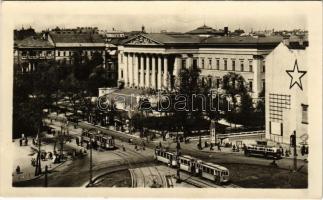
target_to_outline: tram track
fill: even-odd
[[[134,168],[129,160],[129,158],[126,157],[129,156],[121,152],[118,152],[118,153],[114,151],[115,152],[111,152],[118,156],[122,158],[122,159],[126,161],[130,169],[134,169]],[[142,170],[140,169],[142,168],[137,168],[140,172],[142,176],[143,181],[143,185],[145,188],[145,183],[146,181],[145,176]],[[135,173],[132,174],[135,176],[137,176],[137,174]],[[132,159],[130,160],[134,161],[134,159]],[[136,180],[136,185],[138,184]],[[134,179],[137,180],[137,178]]]

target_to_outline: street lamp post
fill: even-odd
[[[178,134],[178,130],[177,132],[176,139],[176,153],[177,157],[176,155],[177,172],[177,177],[176,182],[179,183],[181,182],[180,173],[179,157],[180,151],[180,146]]]
[[[90,175],[89,180],[90,178],[89,183],[89,185],[92,185],[93,181],[92,179],[93,177],[93,168],[92,153],[92,137],[90,137]]]
[[[38,127],[38,134],[37,132],[38,142],[37,140],[38,144],[38,151],[36,165],[35,172],[35,176],[38,176],[41,172],[41,157],[40,159],[41,155],[41,150],[40,141],[41,143],[39,129]]]

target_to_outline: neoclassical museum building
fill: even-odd
[[[266,69],[265,58],[283,39],[282,37],[272,36],[263,37],[241,36],[223,36],[208,34],[207,26],[196,28],[200,29],[201,35],[187,33],[183,34],[173,33],[141,33],[122,41],[118,47],[118,78],[119,82],[123,82],[126,88],[150,88],[158,90],[166,89],[173,89],[175,85],[175,81],[180,69],[194,66],[201,69],[201,80],[203,84],[208,84],[215,89],[220,87],[223,76],[231,71],[242,75],[246,82],[248,89],[256,99],[265,86],[265,71]],[[202,33],[205,28],[206,33]]]

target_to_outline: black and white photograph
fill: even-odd
[[[321,8],[315,10],[313,5],[321,6],[320,2],[308,3],[302,6],[295,2],[278,3],[242,2],[145,2],[94,2],[86,7],[85,2],[67,2],[61,5],[57,2],[15,4],[19,9],[7,4],[7,14],[2,20],[2,26],[6,28],[6,38],[12,38],[5,50],[9,56],[1,57],[11,65],[2,66],[0,71],[10,71],[1,88],[8,92],[6,114],[6,137],[1,146],[1,161],[10,160],[6,173],[10,179],[5,183],[14,190],[33,188],[39,190],[54,188],[78,188],[83,192],[94,189],[113,188],[127,188],[129,193],[136,188],[159,191],[186,189],[194,190],[215,189],[222,192],[249,189],[245,195],[254,189],[294,189],[307,195],[306,190],[321,185],[322,167],[322,115],[322,71],[321,67],[322,53],[310,50],[323,48],[321,40],[314,40],[321,31],[321,23],[313,31],[313,15],[321,16]],[[319,85],[313,89],[313,81]],[[319,181],[313,186],[312,181]]]

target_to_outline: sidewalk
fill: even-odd
[[[13,179],[13,182],[17,182],[24,181],[37,178],[42,175],[42,174],[38,176],[35,176],[35,167],[31,165],[31,160],[32,158],[36,159],[37,156],[36,147],[31,144],[32,138],[28,138],[29,141],[28,146],[19,146],[19,139],[14,140],[13,144],[15,149],[13,165],[13,171],[12,175]],[[46,161],[41,161],[42,172],[46,171],[45,170],[45,166],[47,165],[49,171],[60,165],[61,165],[61,163],[55,164],[50,160],[44,160]],[[53,146],[49,145],[43,145],[42,143],[41,150],[41,151],[52,152],[53,150]],[[16,168],[19,164],[20,169],[20,173],[18,175],[16,172]]]
[[[213,150],[210,150],[210,146],[209,141],[208,139],[204,139],[202,138],[201,140],[202,144],[202,148],[200,151],[197,146],[198,142],[198,140],[192,140],[188,143],[181,142],[180,144],[182,148],[193,150],[210,153],[222,153],[239,154],[243,155],[244,153],[243,149],[241,149],[240,147],[239,152],[233,152],[232,147],[221,147],[221,151],[220,149],[219,151],[217,146],[213,147]],[[160,136],[159,138],[157,138],[153,141],[156,145],[157,146],[161,141],[162,146],[165,147],[176,147],[176,145],[172,138],[165,139],[167,140],[165,141],[164,142]],[[308,154],[303,156],[302,157],[300,148],[298,148],[297,151],[298,156],[297,157],[298,160],[304,160],[308,158]],[[292,154],[288,157],[282,156],[283,158],[288,159],[292,159],[294,158]],[[208,144],[208,147],[205,147],[205,140]]]

